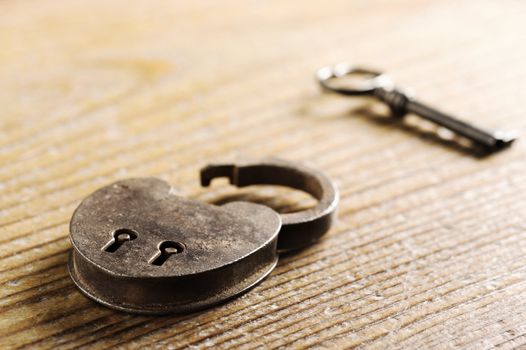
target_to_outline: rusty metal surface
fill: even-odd
[[[240,187],[261,184],[285,186],[304,191],[310,194],[319,201],[315,207],[299,212],[281,214],[282,226],[278,240],[278,248],[281,252],[304,248],[316,242],[329,230],[335,219],[339,196],[337,188],[333,181],[322,172],[304,165],[273,158],[258,162],[248,162],[236,164],[211,164],[201,170],[201,184],[208,187],[212,180],[219,177],[228,177],[231,184]]]
[[[266,206],[244,202],[235,202],[220,206],[197,202],[176,196],[170,192],[170,187],[166,182],[152,178],[125,180],[106,186],[84,199],[73,215],[70,225],[70,235],[73,247],[69,265],[71,276],[79,288],[91,298],[110,307],[129,312],[158,314],[172,312],[188,312],[227,300],[245,291],[260,281],[271,272],[277,262],[276,242],[281,222],[279,215]],[[113,251],[116,240],[119,247]]]

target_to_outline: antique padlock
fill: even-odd
[[[173,194],[170,185],[160,179],[148,178],[123,180],[102,188],[85,198],[73,214],[70,224],[70,236],[73,247],[69,262],[69,269],[72,279],[82,292],[99,303],[122,311],[152,314],[193,311],[225,301],[248,290],[267,276],[274,268],[278,259],[278,240],[283,251],[300,248],[312,243],[327,231],[331,224],[338,200],[337,192],[333,184],[326,176],[314,170],[282,161],[273,160],[264,162],[240,165],[210,165],[201,171],[202,184],[208,185],[213,177],[229,176],[232,183],[240,186],[262,183],[284,185],[307,191],[320,200],[316,207],[302,212],[281,215],[264,205],[247,202],[233,202],[218,206],[184,198]]]

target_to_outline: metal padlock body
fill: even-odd
[[[219,206],[198,202],[171,194],[169,183],[153,178],[121,180],[102,188],[85,198],[73,214],[70,225],[70,235],[73,248],[69,263],[70,273],[76,285],[89,297],[107,306],[129,312],[155,314],[192,311],[225,301],[249,289],[269,274],[276,265],[278,258],[276,246],[281,220],[278,214],[266,206],[245,202],[234,202]],[[166,259],[162,264],[153,264],[161,246],[165,241],[176,242],[181,249]],[[112,253],[107,248],[115,233],[124,230],[135,236],[133,240],[126,241]]]

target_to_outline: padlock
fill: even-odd
[[[85,295],[102,304],[119,310],[136,313],[155,314],[193,311],[226,301],[248,290],[271,273],[278,261],[278,240],[284,216],[292,238],[285,249],[300,248],[317,239],[330,228],[338,197],[334,185],[322,174],[310,169],[296,166],[284,161],[269,161],[247,165],[207,166],[201,173],[203,185],[207,185],[213,177],[231,174],[233,184],[265,183],[280,184],[305,190],[321,200],[317,207],[296,214],[304,214],[287,219],[286,214],[281,215],[264,205],[247,202],[233,202],[218,206],[184,198],[174,194],[168,183],[154,178],[132,179],[120,181],[102,188],[85,198],[73,214],[70,224],[70,236],[73,248],[69,261],[69,271],[74,282]],[[299,238],[303,227],[306,233],[304,241]],[[295,247],[291,242],[300,242]]]

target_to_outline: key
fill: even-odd
[[[496,152],[510,146],[516,139],[515,133],[502,131],[492,132],[487,131],[453,117],[427,105],[415,100],[395,87],[391,79],[386,75],[378,71],[355,67],[342,63],[334,66],[325,67],[320,69],[317,74],[318,81],[325,91],[350,96],[369,96],[377,98],[389,106],[394,116],[402,117],[408,114],[414,114],[448,129],[456,134],[468,139],[488,153]],[[345,79],[349,81],[347,86],[343,86],[336,81]]]

